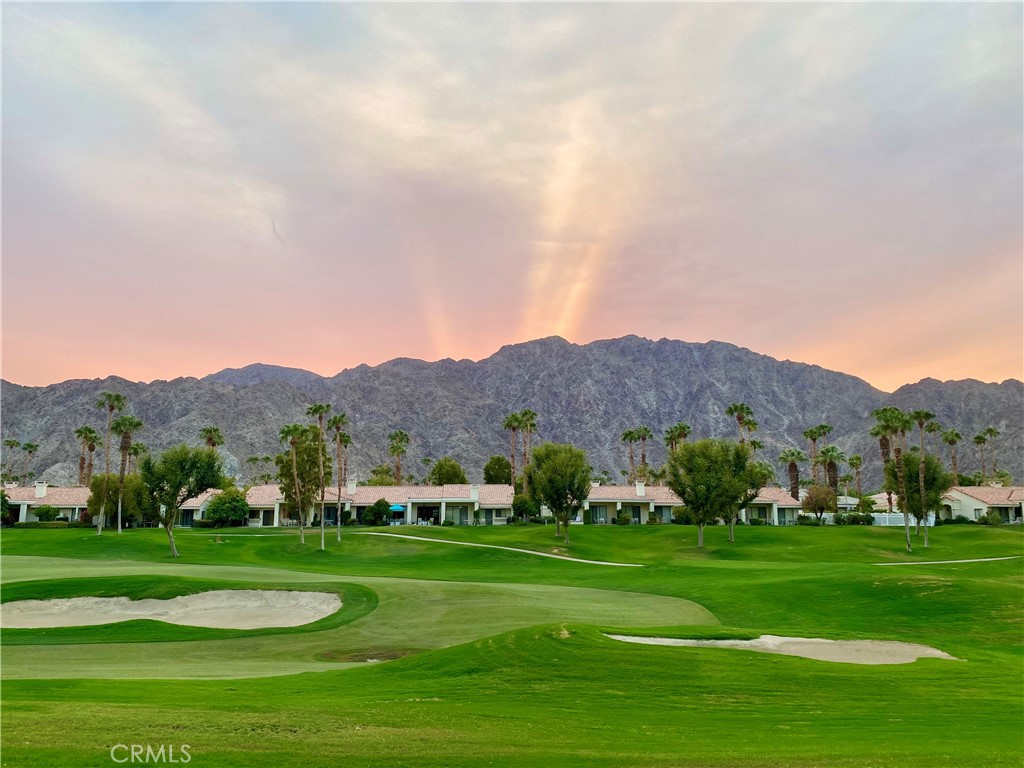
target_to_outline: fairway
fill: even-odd
[[[196,766],[420,765],[851,766],[1021,765],[1024,537],[1017,528],[943,527],[933,531],[930,549],[901,554],[901,530],[844,528],[742,528],[731,545],[722,529],[710,528],[705,551],[694,547],[694,530],[687,526],[574,527],[567,547],[542,526],[424,530],[421,535],[489,546],[469,547],[405,538],[343,534],[341,543],[328,539],[326,553],[283,534],[218,537],[197,531],[179,535],[180,561],[170,560],[160,531],[96,535],[77,530],[11,531],[3,535],[3,600],[115,595],[165,599],[219,588],[335,592],[345,607],[307,626],[250,630],[206,629],[143,620],[89,627],[2,630],[4,763],[29,766],[105,765],[115,743],[188,743]],[[963,661],[932,657],[895,665],[867,666],[756,652],[743,645],[761,635],[924,644]],[[729,648],[637,645],[610,639],[605,633],[653,637],[738,640]],[[55,742],[48,727],[72,707],[77,723]],[[535,556],[532,552],[644,566],[625,568]],[[968,711],[970,727],[947,727]]]

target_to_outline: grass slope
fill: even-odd
[[[190,743],[196,766],[278,765],[919,766],[1020,765],[1024,676],[1024,561],[882,568],[874,562],[1024,555],[1021,531],[960,526],[935,529],[930,550],[901,554],[901,529],[742,528],[731,546],[720,529],[709,529],[707,551],[695,550],[692,529],[669,526],[572,528],[573,544],[564,548],[540,527],[417,529],[418,534],[550,551],[591,559],[646,563],[644,569],[605,568],[493,550],[347,534],[324,554],[287,536],[224,538],[197,532],[181,536],[182,562],[172,562],[154,531],[97,537],[78,531],[14,531],[2,537],[4,597],[81,589],[180,590],[193,580],[373,591],[376,609],[334,627],[251,636],[148,642],[138,633],[62,645],[28,634],[3,647],[4,762],[13,765],[106,765],[113,743]],[[601,627],[689,636],[748,636],[762,633],[905,640],[932,645],[967,661],[924,660],[905,666],[867,667],[729,650],[640,647],[603,638]],[[181,680],[67,679],[147,674],[151,666],[183,675],[252,674],[253,680]],[[417,652],[377,666],[352,661],[389,650]],[[55,743],[51,725],[71,712],[75,723]],[[255,675],[306,670],[330,670],[273,679]],[[61,641],[76,641],[74,628]]]

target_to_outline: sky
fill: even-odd
[[[1021,4],[342,5],[338,4],[2,4],[2,376],[29,386],[113,374],[144,381],[206,374],[259,361],[329,374],[398,357],[480,359],[509,344],[558,334],[576,343],[625,335],[734,343],[762,353],[852,373],[887,391],[922,378],[999,380],[1024,376],[1024,186]]]

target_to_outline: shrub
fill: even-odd
[[[673,507],[672,511],[673,523],[680,525],[692,525],[693,521],[691,513],[686,508],[681,506]]]
[[[387,525],[390,520],[390,505],[386,499],[380,498],[374,504],[366,508],[363,513],[363,524],[371,526]]]
[[[964,515],[958,514],[952,519],[946,522],[949,524],[960,525],[965,524],[970,524],[974,522],[970,519]]]
[[[760,518],[750,518],[747,523],[752,526],[763,526],[767,524],[766,521]]]
[[[535,524],[545,524],[545,522],[542,515],[538,514],[534,515],[530,515],[528,519],[530,523]]]
[[[40,521],[36,522],[21,522],[13,524],[15,528],[51,529],[52,528],[65,528],[69,527],[69,523],[62,521]]]
[[[996,527],[1000,526],[1004,523],[999,513],[993,510],[989,510],[985,515],[978,519],[978,524]]]
[[[623,510],[618,511],[613,520],[613,524],[624,525],[629,525],[632,521],[632,515],[629,511]]]
[[[223,527],[217,521],[206,518],[201,519],[197,519],[193,521],[193,528],[208,528]]]
[[[513,515],[510,515],[505,518],[505,525],[515,525],[519,524],[519,520]]]
[[[354,517],[349,517],[344,521],[343,525],[346,526],[354,526],[358,523]]]
[[[797,524],[805,526],[817,527],[821,525],[821,522],[815,517],[811,515],[799,514],[797,516]]]
[[[852,524],[850,520],[848,515],[842,512],[836,512],[833,516],[833,524],[838,526],[842,526]]]
[[[31,510],[39,522],[51,522],[55,521],[60,513],[58,508],[48,505],[42,505]]]
[[[249,507],[244,493],[236,488],[230,488],[212,498],[203,519],[213,521],[218,527],[229,526],[239,526],[244,524],[249,514]]]
[[[449,519],[445,519],[442,523],[443,528],[444,527],[451,527],[455,525],[454,521],[453,521]]]

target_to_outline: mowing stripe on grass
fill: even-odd
[[[373,535],[409,539],[422,542],[443,543],[456,545],[487,548],[503,550],[556,559],[582,563],[608,566],[627,567],[645,567],[641,564],[614,562],[590,560],[505,546],[447,540],[422,537],[409,535],[366,531],[361,532],[353,532],[353,535]]]
[[[872,565],[885,566],[920,565],[947,564],[987,562],[1002,561],[1015,559],[1019,559],[1024,556],[1009,556],[1007,557],[983,558],[956,560],[934,561],[908,562],[895,562],[875,563]]]

